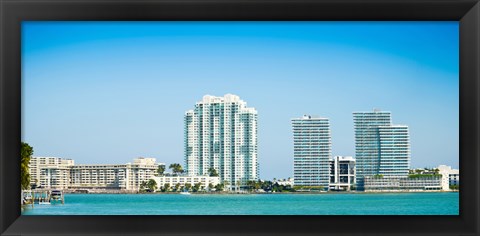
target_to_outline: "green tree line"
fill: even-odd
[[[28,143],[22,142],[21,143],[21,160],[20,164],[21,184],[21,188],[22,190],[29,189],[30,187],[30,180],[29,165],[31,158],[33,154],[33,149]]]

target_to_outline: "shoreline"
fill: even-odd
[[[361,191],[355,192],[357,191],[349,191],[333,192],[279,192],[271,193],[249,192],[242,193],[230,192],[190,192],[190,194],[195,195],[260,195],[279,194],[284,195],[293,194],[291,195],[300,194],[298,195],[307,194],[326,194],[330,195],[339,194],[382,194],[401,193],[399,194],[406,193],[458,193],[461,191],[375,191],[367,192]],[[134,195],[167,195],[176,194],[180,195],[180,192],[159,192],[151,193],[145,192],[147,193],[133,192],[116,192],[108,191],[84,192],[70,192],[66,191],[65,194],[87,194],[91,195],[100,194],[118,194],[127,195],[125,194]]]

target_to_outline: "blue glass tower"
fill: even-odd
[[[392,125],[391,112],[375,110],[368,112],[353,112],[354,121],[355,139],[356,175],[357,183],[361,184],[363,176],[370,176],[377,175],[401,177],[407,177],[410,163],[410,143],[408,126],[402,125]]]

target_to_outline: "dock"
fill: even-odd
[[[60,202],[63,204],[65,203],[64,194],[63,190],[41,189],[35,189],[33,190],[22,190],[21,195],[21,204],[24,205],[31,205],[33,208],[34,204],[50,204],[53,202]]]

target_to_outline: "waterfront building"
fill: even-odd
[[[379,148],[379,155],[380,159],[379,168],[379,174],[386,176],[407,176],[409,172],[410,162],[410,144],[409,131],[408,126],[402,125],[393,125],[389,126],[378,126]]]
[[[247,107],[247,103],[235,95],[227,94],[223,97],[205,95],[202,100],[196,103],[194,109],[186,112],[184,117],[185,161],[185,167],[187,174],[191,176],[208,175],[211,168],[215,169],[219,175],[222,182],[230,189],[242,187],[246,187],[247,180],[257,180],[259,176],[257,157],[257,111],[252,107]]]
[[[317,117],[308,115],[304,115],[302,118],[292,118],[294,149],[294,182],[295,186],[321,186],[328,189],[330,178],[330,171],[331,145],[330,123],[328,118]]]
[[[71,168],[71,180],[70,189],[113,189],[138,191],[142,182],[151,179],[156,174],[159,165],[165,165],[162,163],[156,163],[156,158],[135,158],[132,163],[122,164],[96,164],[76,165]]]
[[[138,191],[142,182],[153,178],[157,171],[159,165],[165,165],[162,163],[156,163],[156,158],[135,158],[132,163],[122,164],[85,164],[75,165],[73,160],[54,157],[32,157],[30,163],[29,167],[31,175],[31,185],[35,184],[39,187],[43,188],[81,190],[117,190]]]
[[[156,163],[156,158],[137,158],[131,163],[127,163],[127,169],[129,170],[127,173],[128,180],[127,181],[127,189],[132,190],[139,190],[142,182],[147,181],[152,178],[157,174],[158,166],[161,165],[166,165],[163,163]]]
[[[376,175],[377,176],[363,176],[363,187],[365,192],[400,191],[442,191],[442,177],[439,175],[432,175],[409,177],[396,177]]]
[[[127,189],[127,166],[124,164],[112,165],[104,164],[82,164],[80,165],[76,165],[71,168],[71,183],[69,187],[71,189]]]
[[[68,188],[70,181],[70,168],[74,165],[74,161],[71,159],[67,159],[56,157],[32,157],[29,162],[30,182],[31,186],[40,186],[45,188],[60,189],[64,189]]]
[[[408,126],[402,125],[392,125],[391,112],[374,109],[373,111],[361,112],[353,112],[355,137],[356,180],[360,187],[364,184],[362,178],[366,176],[380,175],[396,177],[407,177],[410,164],[410,146]]]
[[[278,179],[274,181],[274,185],[276,182],[276,184],[284,186],[294,186],[294,179],[292,178],[289,178],[285,179]]]
[[[350,190],[352,185],[355,184],[355,159],[350,156],[334,156],[330,161],[330,179],[329,190]]]
[[[442,176],[442,189],[445,191],[449,191],[451,190],[450,186],[457,186],[457,188],[460,184],[459,180],[460,182],[459,170],[457,169],[452,169],[452,167],[444,165],[441,165],[437,167],[437,168]]]
[[[170,188],[174,188],[178,185],[179,188],[185,187],[185,184],[189,184],[193,186],[198,183],[202,184],[200,185],[201,189],[210,190],[209,185],[214,186],[214,187],[220,183],[220,177],[215,177],[206,175],[198,176],[184,176],[180,175],[182,176],[156,176],[151,179],[155,180],[157,184],[157,188],[160,189],[166,185],[164,184],[168,184]]]

